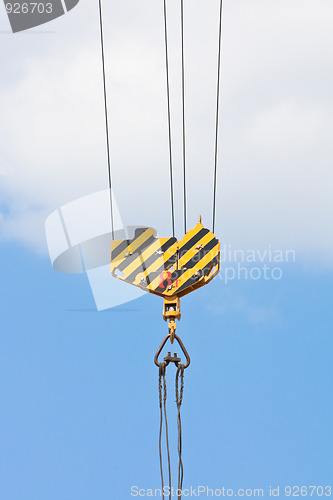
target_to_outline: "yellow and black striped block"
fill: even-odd
[[[113,240],[111,248],[111,271],[112,275],[124,281],[137,286],[148,292],[164,297],[176,296],[181,297],[210,282],[219,271],[220,259],[220,243],[214,235],[199,222],[194,228],[187,232],[179,243],[176,238],[156,238],[153,228],[136,228],[133,240]]]

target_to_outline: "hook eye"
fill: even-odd
[[[171,362],[175,362],[176,366],[183,366],[184,369],[188,367],[190,364],[190,357],[183,343],[180,338],[176,335],[174,337],[177,341],[186,359],[186,363],[183,365],[179,365],[180,358],[175,357],[167,355],[164,359],[166,366]],[[155,355],[154,359],[154,363],[160,368],[161,364],[158,359],[166,343],[170,338],[171,340],[171,336],[169,333],[164,339]]]

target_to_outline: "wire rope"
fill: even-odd
[[[184,230],[186,235],[187,229],[187,211],[186,188],[186,141],[185,118],[185,78],[184,43],[184,5],[183,0],[181,0],[181,48],[182,72],[182,107],[183,143],[183,186],[184,208]]]
[[[183,467],[182,454],[182,434],[181,411],[181,407],[183,399],[184,385],[184,365],[180,365],[177,369],[175,381],[176,402],[177,408],[177,417],[178,439],[178,453],[179,457],[178,472],[178,500],[180,500],[182,496],[183,484],[184,471]],[[179,393],[179,377],[181,381],[181,387]]]
[[[159,439],[159,446],[160,468],[162,487],[162,494],[163,500],[165,499],[165,487],[163,470],[162,449],[162,439],[163,417],[164,413],[165,431],[167,450],[168,465],[169,481],[169,498],[171,498],[171,463],[170,458],[169,437],[168,428],[167,409],[166,405],[167,397],[167,390],[165,372],[165,365],[161,364],[159,367],[159,379],[158,383],[159,391],[160,422]],[[161,384],[163,379],[163,385]]]
[[[219,117],[220,97],[220,87],[221,65],[221,58],[222,36],[222,29],[223,7],[223,0],[220,0],[219,28],[218,55],[218,62],[217,81],[216,104],[216,111],[215,134],[215,144],[214,167],[214,171],[213,194],[213,205],[212,226],[213,234],[215,230],[216,210],[216,201],[217,179],[218,150]]]
[[[168,44],[167,12],[166,0],[164,0],[164,23],[165,45],[165,50],[166,72],[167,96],[168,129],[169,145],[169,153],[170,175],[170,186],[171,204],[172,220],[172,224],[173,238],[175,235],[175,225],[174,202],[173,172],[172,146],[171,122],[170,99],[169,67]]]
[[[106,132],[107,159],[108,169],[109,190],[110,196],[110,208],[111,226],[111,230],[112,240],[114,240],[114,221],[113,206],[112,183],[111,163],[110,154],[109,126],[108,114],[107,97],[105,66],[104,47],[103,24],[102,7],[101,0],[99,0],[99,9],[100,31],[101,52],[102,66],[103,78],[104,100],[105,128]]]

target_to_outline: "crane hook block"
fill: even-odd
[[[146,291],[162,297],[166,299],[163,314],[165,320],[180,319],[179,303],[174,298],[180,298],[210,282],[219,273],[220,263],[220,243],[213,233],[203,226],[200,219],[195,227],[187,232],[180,242],[175,237],[165,238],[157,238],[153,228],[135,228],[134,237],[130,240],[113,240],[111,247],[111,273],[116,278],[141,288]],[[178,306],[179,318],[177,311]]]

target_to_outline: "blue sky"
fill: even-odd
[[[63,275],[52,270],[49,261],[13,244],[3,243],[1,247],[2,276],[1,381],[2,404],[1,419],[1,465],[0,496],[7,500],[84,499],[130,498],[130,487],[159,488],[157,368],[153,363],[153,356],[167,329],[161,317],[161,302],[157,297],[147,296],[115,309],[97,313],[85,275]],[[296,264],[283,267],[284,277],[278,281],[234,281],[226,285],[219,280],[182,301],[182,319],[177,328],[191,356],[192,364],[186,373],[183,409],[185,487],[203,485],[213,488],[265,488],[289,485],[330,485],[332,480],[332,375],[331,360],[332,344],[331,273],[314,274]],[[169,370],[169,420],[175,421],[173,375]],[[175,426],[171,423],[172,456],[176,465],[176,443]]]

